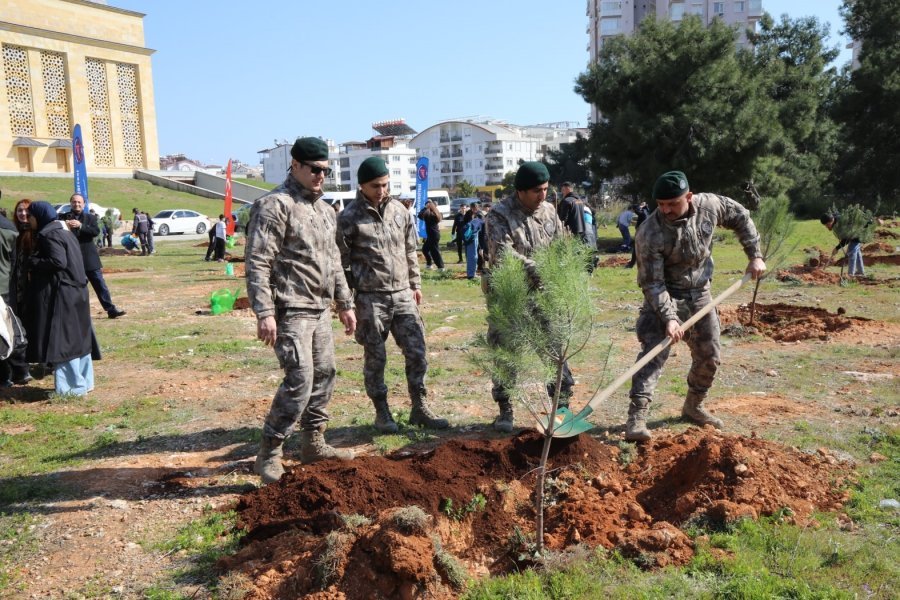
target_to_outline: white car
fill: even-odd
[[[100,205],[94,202],[90,202],[86,209],[88,211],[93,210],[99,220],[105,215],[108,208]],[[71,211],[71,206],[68,204],[57,205],[57,214],[61,216]],[[121,212],[118,208],[112,207],[114,217],[118,220],[121,220]]]
[[[174,233],[190,233],[203,234],[209,229],[209,221],[208,217],[195,211],[187,209],[173,209],[161,211],[152,217],[154,234],[165,236]]]

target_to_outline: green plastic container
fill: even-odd
[[[211,314],[216,315],[231,311],[238,296],[241,288],[237,288],[234,292],[223,288],[213,293],[210,298]]]
[[[233,264],[229,262],[229,263],[226,264],[225,271],[225,275],[230,276],[234,276],[234,268]]]

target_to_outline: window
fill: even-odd
[[[724,14],[724,2],[714,2],[713,5],[713,13],[718,16],[723,16]]]
[[[512,166],[513,164],[513,160],[511,159],[506,159],[506,165],[508,166]]]
[[[610,13],[620,13],[622,8],[622,1],[602,1],[600,10],[601,14]]]
[[[745,2],[741,0],[734,2],[734,12],[737,13],[741,13],[745,12]]]
[[[479,167],[479,168],[483,167],[483,161],[478,161]]]
[[[401,185],[398,181],[398,183],[393,183],[392,185],[392,189],[395,190],[399,190],[401,189]]]
[[[401,174],[401,170],[399,169],[393,169],[392,171],[392,175],[395,176],[400,176]]]
[[[394,162],[399,162],[400,160],[400,156],[398,155],[392,155],[391,157],[391,161]]]
[[[465,167],[466,169],[470,169],[472,166],[472,165],[471,161],[465,161]]]
[[[694,1],[690,8],[690,14],[693,15],[704,16],[704,3]]]
[[[683,3],[674,3],[670,5],[670,9],[671,13],[670,18],[674,21],[678,21],[683,19],[684,15],[684,8],[685,8]]]
[[[601,19],[600,29],[601,35],[609,35],[616,34],[619,30],[620,19],[617,17],[605,17]]]

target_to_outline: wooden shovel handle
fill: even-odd
[[[589,415],[599,403],[607,399],[620,387],[644,366],[663,350],[671,344],[671,339],[667,337],[636,362],[630,368],[604,389],[595,393],[587,405],[576,418]],[[752,277],[749,271],[738,281],[733,284],[687,320],[680,327],[680,331],[686,331],[713,310],[717,305],[730,296]]]

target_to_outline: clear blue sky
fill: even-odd
[[[225,164],[230,157],[257,165],[259,150],[271,147],[274,140],[314,134],[340,142],[369,139],[373,122],[403,117],[418,132],[443,119],[471,116],[491,117],[518,124],[573,120],[584,127],[590,109],[573,90],[574,79],[587,67],[586,0],[365,0],[224,2],[208,0],[108,0],[109,5],[145,13],[145,45],[156,50],[152,58],[160,154],[182,153],[208,164]],[[815,16],[832,24],[832,45],[846,45],[836,32],[843,26],[837,11],[840,0],[763,0],[763,8],[774,15]],[[838,62],[850,60],[846,53]]]

